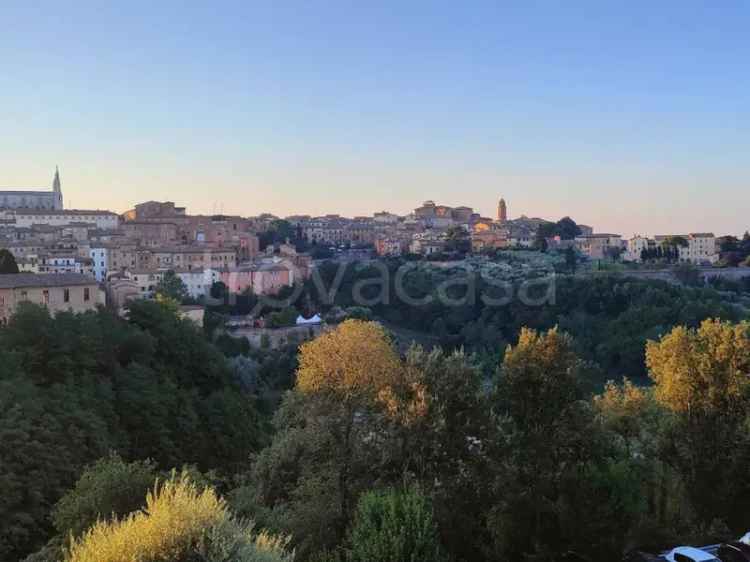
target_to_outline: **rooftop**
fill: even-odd
[[[98,210],[66,209],[61,210],[45,209],[18,209],[16,214],[19,215],[106,215],[117,216],[117,214],[111,211],[105,210]]]
[[[0,289],[26,288],[47,287],[60,287],[82,285],[94,285],[98,282],[91,277],[81,274],[69,273],[36,274],[30,273],[20,273],[16,274],[0,274]]]
[[[55,192],[48,188],[43,188],[35,189],[37,188],[29,190],[13,189],[0,189],[0,194],[5,195],[51,195]]]

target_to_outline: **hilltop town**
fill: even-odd
[[[0,191],[0,246],[12,253],[21,276],[4,279],[2,288],[9,292],[0,312],[3,323],[14,313],[16,301],[25,299],[61,309],[85,310],[105,303],[120,309],[131,299],[152,298],[166,275],[179,277],[190,300],[198,304],[210,295],[212,286],[221,281],[232,294],[272,295],[307,278],[320,259],[404,257],[434,261],[462,259],[469,255],[487,255],[506,250],[566,251],[575,254],[575,259],[590,263],[621,262],[632,264],[692,264],[697,266],[740,265],[747,257],[741,240],[703,232],[623,238],[620,234],[594,232],[594,227],[577,223],[569,217],[556,220],[524,216],[510,218],[508,202],[500,198],[495,217],[486,217],[465,206],[451,207],[426,201],[404,217],[385,211],[357,217],[296,215],[283,218],[268,214],[246,217],[235,215],[195,215],[173,202],[146,201],[122,213],[106,210],[65,208],[60,174],[56,169],[51,189]]]
[[[586,262],[679,263],[709,266],[719,265],[723,248],[730,265],[739,265],[745,255],[730,250],[742,241],[703,232],[623,238],[620,234],[601,233],[566,216],[558,221],[522,215],[511,219],[508,203],[500,198],[495,217],[485,217],[466,206],[451,207],[427,201],[403,217],[383,210],[370,216],[347,218],[333,214],[322,216],[296,215],[281,218],[268,214],[246,217],[235,215],[195,215],[173,202],[145,201],[122,213],[106,210],[65,208],[60,174],[56,169],[51,189],[0,191],[0,246],[12,253],[19,271],[27,275],[4,280],[3,288],[23,291],[29,300],[78,310],[106,303],[121,309],[130,298],[151,298],[167,273],[179,277],[188,297],[197,303],[207,297],[215,283],[222,282],[230,293],[274,294],[308,277],[317,260],[338,257],[408,257],[436,261],[516,249],[570,251]],[[4,302],[1,317],[6,322],[15,308],[11,297]],[[67,274],[62,277],[38,277],[53,274]]]

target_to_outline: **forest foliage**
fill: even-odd
[[[532,311],[473,310],[459,329],[455,312],[408,310],[401,321],[419,327],[432,322],[425,314],[444,314],[446,345],[430,350],[415,345],[401,353],[388,329],[376,322],[349,318],[298,349],[250,350],[225,335],[212,338],[176,313],[168,302],[136,302],[123,319],[106,310],[52,316],[43,308],[25,305],[0,332],[0,533],[0,560],[33,562],[237,560],[348,562],[370,559],[484,561],[615,560],[632,547],[662,548],[677,543],[713,542],[748,532],[750,428],[750,327],[741,311],[709,289],[697,290],[607,277],[590,279],[562,278],[555,304]]]

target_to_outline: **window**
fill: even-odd
[[[86,302],[90,300],[90,289],[89,287],[85,287],[83,291],[83,298]]]
[[[22,290],[20,294],[21,301],[22,300],[28,300],[28,292],[24,290]]]
[[[49,303],[49,290],[44,289],[42,293],[43,293],[43,303],[46,305],[50,304]]]
[[[70,290],[67,288],[66,287],[63,291],[63,300],[66,304],[67,303],[70,301]]]

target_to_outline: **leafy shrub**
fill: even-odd
[[[209,487],[202,491],[184,474],[179,477],[174,477],[147,494],[145,511],[130,514],[122,520],[99,521],[79,539],[73,539],[66,553],[66,562],[176,562],[199,560],[207,562],[290,562],[294,556],[284,550],[288,540],[262,532],[254,533],[253,525],[239,521],[230,513],[225,502]]]
[[[294,326],[299,313],[294,307],[288,307],[279,311],[273,312],[268,315],[266,322],[267,327],[272,328],[277,328]]]
[[[154,464],[149,461],[126,463],[115,453],[102,459],[85,469],[74,488],[64,495],[55,507],[52,517],[56,529],[63,535],[73,534],[77,536],[99,520],[114,516],[124,516],[142,507],[146,493],[152,488],[157,478]]]

